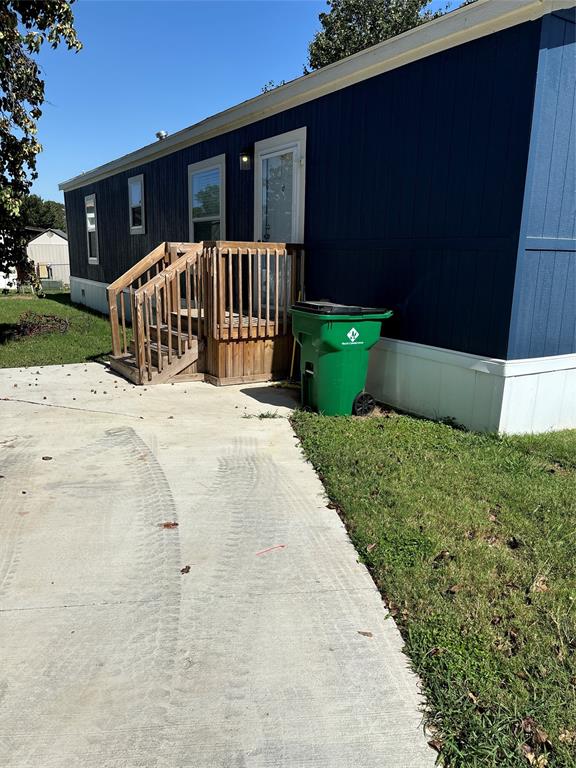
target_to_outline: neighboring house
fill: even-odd
[[[34,263],[36,273],[44,285],[47,280],[50,284],[66,286],[70,286],[70,265],[67,234],[62,230],[50,228],[40,232],[27,244],[27,255],[29,260]]]
[[[213,239],[304,242],[306,250],[306,296],[396,309],[372,355],[368,387],[384,403],[431,417],[450,417],[471,428],[515,432],[576,427],[576,193],[575,170],[576,15],[574,3],[548,0],[482,0],[241,104],[157,142],[63,183],[69,231],[72,299],[106,312],[105,287],[162,241],[195,241]]]

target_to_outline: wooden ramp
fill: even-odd
[[[263,381],[286,377],[289,369],[292,347],[289,307],[302,293],[304,257],[303,246],[281,243],[256,243],[214,241],[201,243],[163,243],[108,287],[108,296],[113,348],[110,366],[135,384],[160,383],[173,379],[206,380],[217,385]]]

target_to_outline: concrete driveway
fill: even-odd
[[[285,391],[263,387],[216,388],[200,383],[134,388],[96,364],[0,371],[0,600],[0,763],[7,768],[422,768],[435,762],[422,731],[416,678],[409,672],[398,632],[365,568],[361,565],[336,512],[327,508],[320,481],[302,457],[286,417],[291,402]],[[281,419],[243,418],[273,410]]]

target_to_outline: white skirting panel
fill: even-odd
[[[513,434],[527,432],[536,433],[564,429],[576,428],[576,354],[547,358],[538,358],[539,362],[549,362],[550,368],[530,373],[514,373],[515,361],[507,364],[507,374],[500,420],[500,431]],[[518,361],[528,363],[533,361]]]
[[[383,337],[372,350],[366,389],[380,401],[402,410],[435,419],[451,419],[472,430],[512,433],[538,432],[576,427],[576,354],[532,359],[509,361],[472,355]]]
[[[108,304],[106,290],[108,284],[74,276],[70,276],[70,284],[71,298],[72,302],[84,305],[103,314],[108,314]]]

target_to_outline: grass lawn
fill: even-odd
[[[82,307],[71,304],[69,294],[60,293],[48,295],[43,300],[29,295],[25,296],[12,295],[0,296],[0,368],[45,365],[80,362],[104,359],[111,351],[110,327],[107,319]],[[70,328],[64,333],[55,332],[11,340],[6,340],[6,336],[17,323],[22,314],[28,311],[67,318],[70,322]]]
[[[297,411],[292,420],[305,451],[322,478],[329,496],[336,504],[362,559],[366,562],[402,632],[409,657],[423,681],[429,708],[428,719],[444,765],[466,768],[576,767],[576,431],[537,436],[503,437],[466,432],[441,424],[395,414],[366,419],[330,418]]]

